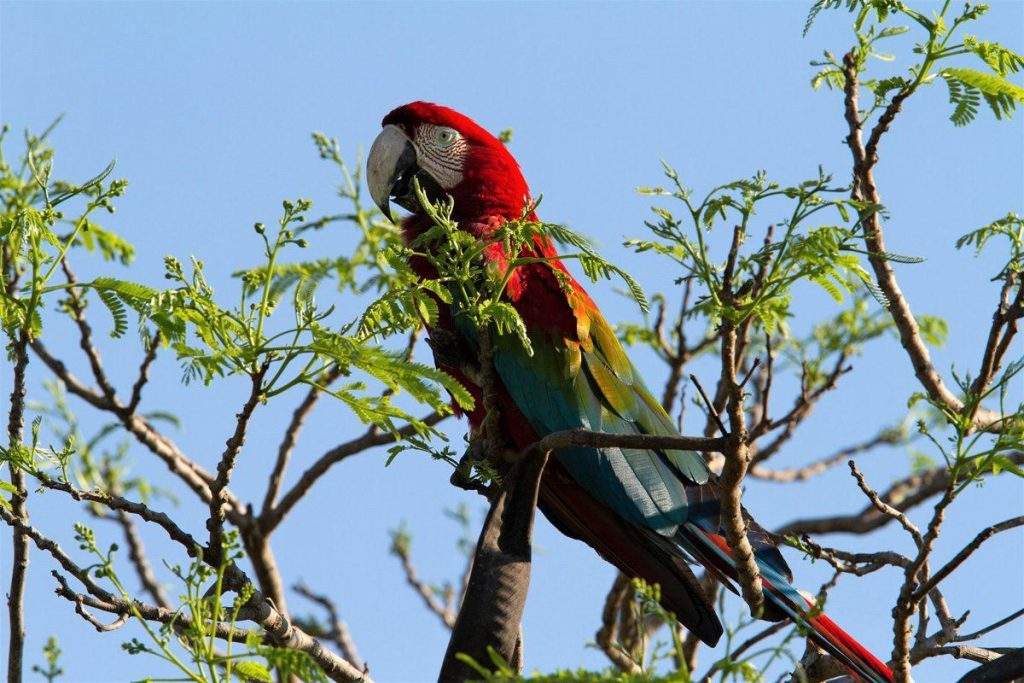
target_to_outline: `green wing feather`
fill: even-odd
[[[531,330],[532,355],[527,355],[520,343],[509,335],[495,341],[494,367],[516,405],[539,435],[575,428],[618,434],[678,435],[672,421],[646,388],[607,321],[589,302],[574,312],[588,317],[578,328],[587,334],[576,343],[545,330]],[[670,536],[688,517],[686,483],[703,484],[709,480],[709,470],[700,454],[676,450],[658,450],[577,448],[560,451],[556,456],[578,483],[625,518]]]

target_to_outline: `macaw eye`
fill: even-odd
[[[452,144],[458,137],[458,133],[453,129],[445,127],[438,127],[435,131],[435,138],[438,144],[443,147],[446,147]]]

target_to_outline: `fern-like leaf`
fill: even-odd
[[[111,337],[118,338],[124,335],[127,330],[127,312],[126,307],[116,293],[110,290],[102,289],[98,289],[97,294],[112,316],[114,327],[111,331]]]

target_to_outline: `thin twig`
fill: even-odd
[[[306,419],[316,404],[322,393],[321,387],[327,387],[343,373],[340,365],[334,365],[320,376],[294,411],[278,449],[277,458],[269,479],[261,508],[261,515],[267,515],[273,506],[283,481],[284,472],[297,441],[298,435]]]
[[[407,584],[420,596],[427,610],[439,618],[443,625],[449,630],[453,628],[458,614],[453,610],[449,604],[442,603],[438,598],[432,586],[421,580],[412,562],[408,546],[404,544],[394,543],[392,547],[392,553],[399,558]]]
[[[279,502],[266,513],[260,515],[259,522],[264,534],[268,534],[275,529],[296,504],[301,500],[312,486],[334,465],[347,458],[377,446],[395,443],[416,433],[417,429],[414,425],[407,425],[394,432],[382,432],[376,428],[371,428],[361,436],[329,449],[308,468],[302,474],[296,482],[281,498]],[[427,426],[433,426],[445,419],[446,415],[437,412],[433,412],[420,419],[421,423]]]
[[[24,598],[26,577],[29,560],[29,539],[21,528],[15,526],[12,530],[12,555],[10,583],[7,595],[9,631],[8,662],[7,670],[9,683],[20,683],[22,675],[25,631],[24,616]],[[9,452],[13,454],[23,448],[22,438],[25,404],[28,332],[22,328],[18,339],[11,345],[14,359],[12,390],[10,396],[7,430]],[[10,514],[21,523],[28,523],[24,474],[13,457],[8,465],[13,489],[10,501]]]
[[[148,381],[150,368],[155,359],[161,343],[160,332],[155,332],[153,335],[146,353],[140,366],[137,378],[132,388],[129,401],[125,408],[128,413],[134,413],[136,410],[141,400],[142,389]]]
[[[147,558],[142,538],[129,513],[123,510],[118,510],[116,516],[117,522],[121,526],[128,548],[129,557],[143,588],[158,606],[165,607],[171,607],[170,600],[156,576]]]
[[[919,549],[924,543],[919,529],[902,511],[885,502],[879,494],[867,484],[863,474],[859,470],[854,461],[850,460],[848,465],[859,487],[875,508],[880,512],[899,522],[903,527],[913,538]]]
[[[985,528],[976,535],[974,539],[963,548],[950,560],[915,591],[911,596],[911,601],[915,602],[922,599],[929,591],[935,587],[972,555],[986,541],[996,534],[1024,525],[1024,516],[1016,516]]]
[[[833,454],[800,467],[780,469],[770,469],[754,463],[747,475],[760,479],[777,482],[786,483],[806,480],[819,475],[858,454],[867,452],[881,445],[893,445],[901,443],[906,439],[900,429],[885,428],[868,440],[840,449]]]
[[[867,534],[883,526],[892,520],[892,517],[879,511],[874,505],[869,503],[864,509],[853,514],[800,519],[786,524],[775,530],[780,535],[822,534],[839,533]],[[880,495],[881,500],[902,513],[919,505],[948,488],[950,477],[948,467],[942,466],[914,473],[895,482]],[[1013,451],[1006,454],[1010,461],[1017,465],[1024,464],[1024,451]]]
[[[723,436],[729,433],[721,419],[715,406],[709,398],[695,375],[691,374],[689,377],[697,389],[707,409],[709,417],[712,418]]]
[[[249,395],[236,417],[235,429],[227,441],[217,467],[217,475],[210,488],[209,518],[206,525],[209,532],[209,551],[215,555],[214,563],[219,565],[219,559],[222,552],[226,500],[223,494],[229,482],[235,462],[243,445],[249,421],[261,397],[263,377],[269,366],[265,363],[250,376],[251,386]]]
[[[321,606],[328,615],[330,626],[330,631],[323,635],[337,646],[340,654],[355,667],[366,670],[365,664],[360,656],[346,624],[340,617],[338,609],[334,601],[325,595],[316,593],[302,582],[292,585],[294,591],[311,601]]]
[[[92,341],[92,330],[84,314],[84,305],[80,295],[75,287],[77,280],[66,259],[62,259],[60,264],[67,282],[70,287],[66,290],[68,295],[67,304],[72,318],[79,330],[79,345],[89,362],[93,375],[103,394],[107,399],[112,399],[114,395],[114,389],[109,382],[103,369],[99,353]]]

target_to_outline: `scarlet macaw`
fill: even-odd
[[[538,507],[562,533],[585,542],[627,575],[660,585],[662,606],[674,612],[682,624],[703,641],[713,646],[722,635],[722,626],[687,564],[694,559],[728,583],[735,583],[736,569],[719,523],[719,486],[701,454],[688,451],[576,448],[558,451],[547,465],[541,484]],[[672,421],[647,388],[597,306],[558,259],[519,266],[506,285],[506,296],[522,317],[532,342],[532,356],[513,338],[495,339],[492,364],[500,382],[499,401],[502,431],[513,446],[522,449],[549,433],[578,428],[609,433],[678,435]],[[389,218],[391,200],[413,213],[401,222],[408,241],[432,226],[411,190],[414,176],[428,190],[454,199],[453,217],[461,229],[482,237],[506,221],[520,219],[530,199],[527,184],[517,163],[503,143],[467,117],[447,107],[416,101],[387,113],[367,160],[367,181],[373,200]],[[763,579],[767,619],[790,618],[807,626],[813,640],[837,658],[860,679],[875,682],[892,681],[890,669],[822,613],[814,616],[811,603],[794,588],[790,568],[762,528],[750,519],[749,535]],[[439,366],[465,383],[476,396],[476,407],[468,415],[471,427],[478,428],[485,416],[479,391],[465,375],[438,358]],[[442,306],[437,327],[459,337],[470,348],[476,344],[473,331],[460,328],[451,311]],[[553,258],[557,254],[549,240],[537,239],[531,255]],[[487,249],[485,258],[504,261],[501,243]],[[412,262],[420,277],[433,277],[428,264]],[[552,270],[561,270],[570,287],[562,286]]]

